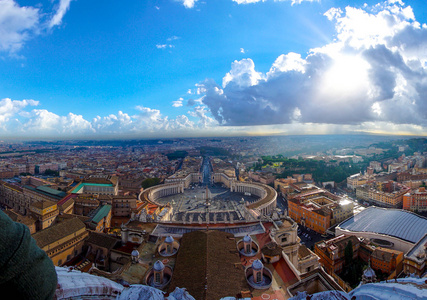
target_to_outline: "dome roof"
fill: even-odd
[[[263,266],[262,262],[259,259],[255,260],[252,264],[252,268],[255,270],[260,270],[264,267]]]
[[[248,243],[252,241],[251,237],[249,235],[245,235],[247,236],[244,236],[243,241]]]
[[[363,276],[367,278],[372,278],[376,276],[375,273],[375,272],[369,265],[368,268],[363,272]]]
[[[139,252],[135,249],[131,252],[131,256],[135,257],[139,257]]]
[[[154,264],[153,269],[156,271],[162,271],[164,268],[164,264],[159,260],[157,260]]]
[[[166,243],[173,243],[174,240],[172,236],[167,236],[165,240]]]

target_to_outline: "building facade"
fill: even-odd
[[[420,188],[412,190],[404,195],[403,198],[403,209],[415,212],[426,212],[427,210],[427,192],[425,188],[426,187],[420,187]]]
[[[76,256],[82,253],[84,241],[88,236],[88,232],[84,223],[78,218],[72,218],[53,225],[32,235],[39,247],[46,252],[56,266],[60,266],[67,261]]]

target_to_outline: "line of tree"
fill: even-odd
[[[143,181],[142,180],[141,187],[145,189],[146,189],[153,186],[160,184],[161,180],[160,178],[155,177],[153,178],[148,178]]]

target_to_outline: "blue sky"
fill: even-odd
[[[364,133],[424,135],[427,124],[427,31],[426,20],[427,4],[423,1],[386,1],[232,0],[96,1],[68,0],[40,1],[0,0],[0,137],[29,139],[62,138],[121,138],[232,135]]]

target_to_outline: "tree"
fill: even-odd
[[[54,170],[48,169],[44,172],[45,175],[52,176],[59,176],[59,172]]]
[[[349,266],[353,261],[353,247],[352,242],[350,239],[346,246],[344,251],[345,261],[345,266]]]
[[[146,189],[152,186],[158,185],[160,183],[160,179],[155,177],[156,178],[148,178],[144,180],[141,184],[141,187],[145,189]]]

